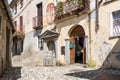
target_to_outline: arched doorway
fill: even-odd
[[[77,25],[73,27],[69,35],[70,37],[70,63],[83,63],[84,65],[85,61],[85,57],[86,59],[85,53],[86,55],[84,43],[85,32],[82,26],[78,25]]]

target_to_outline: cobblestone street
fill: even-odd
[[[103,74],[120,74],[120,70],[108,70],[98,69],[94,69],[94,70],[90,68],[85,68],[79,65],[71,65],[67,66],[53,67],[22,67],[22,68],[20,67],[16,67],[8,68],[2,76],[2,78],[0,80],[91,80],[97,76]],[[101,78],[100,80],[102,80]],[[117,80],[119,80],[118,78]]]

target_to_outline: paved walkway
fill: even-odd
[[[120,80],[119,76],[120,72],[120,70],[112,70],[96,69],[87,68],[80,66],[82,65],[71,65],[67,66],[61,66],[57,67],[59,66],[54,67],[50,66],[52,67],[12,67],[8,68],[0,79],[1,80]],[[116,75],[110,75],[112,74],[118,74]]]

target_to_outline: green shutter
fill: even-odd
[[[72,46],[74,46],[72,42],[71,41],[69,47],[70,45],[70,49],[74,47]]]

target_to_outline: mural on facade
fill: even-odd
[[[49,24],[53,22],[54,21],[55,13],[55,7],[54,3],[49,3],[47,6],[46,10],[46,14],[47,24]]]

